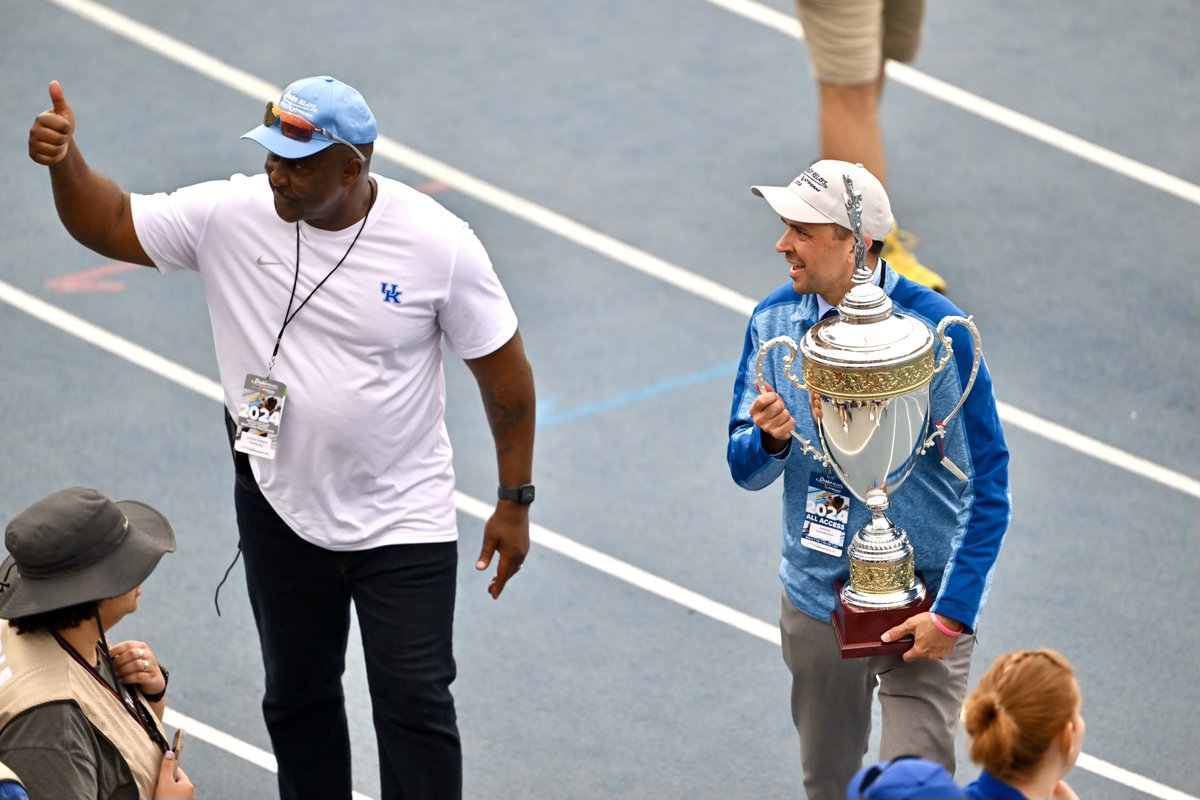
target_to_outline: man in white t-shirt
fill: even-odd
[[[500,489],[476,565],[482,571],[500,554],[489,592],[497,598],[527,554],[535,403],[533,381],[513,310],[482,246],[468,225],[421,192],[368,171],[377,129],[373,114],[357,90],[326,75],[295,81],[245,136],[266,148],[265,174],[196,184],[167,194],[131,195],[88,167],[73,139],[75,119],[58,82],[50,83],[51,108],[36,117],[28,139],[31,159],[48,166],[60,220],[77,241],[108,257],[170,271],[199,271],[210,313],[236,471],[235,500],[250,597],[262,646],[266,680],[263,710],[278,762],[281,797],[351,797],[349,741],[341,683],[351,602],[358,614],[379,745],[383,798],[456,797],[461,795],[461,752],[450,685],[455,675],[452,635],[457,556],[452,453],[444,422],[443,339],[469,366],[479,385],[495,443]]]

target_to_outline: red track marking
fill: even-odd
[[[417,190],[424,193],[430,194],[449,188],[448,184],[438,181],[428,181],[412,186]]]
[[[44,285],[51,290],[63,292],[113,292],[122,291],[125,287],[125,282],[114,280],[104,280],[105,276],[139,268],[138,265],[121,262],[116,262],[99,267],[81,271],[54,278],[49,278],[44,281]]]

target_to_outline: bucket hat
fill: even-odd
[[[93,489],[72,486],[42,498],[14,517],[5,528],[5,545],[9,555],[0,567],[0,619],[14,619],[117,596],[136,588],[149,576],[164,553],[175,551],[175,536],[169,523],[161,513],[147,504],[131,500],[115,502]]]

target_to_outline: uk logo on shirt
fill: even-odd
[[[404,293],[400,291],[395,283],[389,284],[385,282],[381,282],[380,287],[384,303],[390,302],[398,305],[401,304],[400,296]]]

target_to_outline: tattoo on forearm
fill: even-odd
[[[480,383],[480,388],[486,415],[490,426],[500,446],[505,450],[511,449],[512,445],[506,437],[527,420],[530,405],[522,398],[504,398],[493,383]]]

